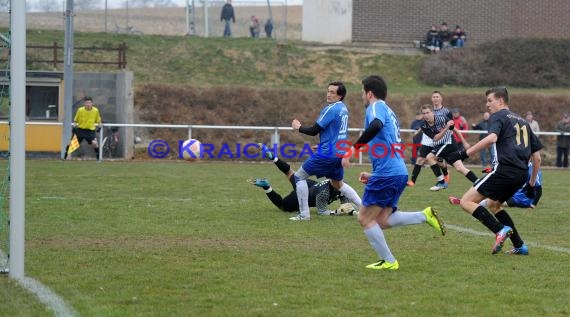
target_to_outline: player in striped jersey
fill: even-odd
[[[436,116],[432,110],[432,105],[424,105],[422,108],[422,114],[424,117],[425,122],[421,127],[423,133],[432,138],[434,142],[434,148],[430,154],[426,158],[429,166],[430,166],[436,175],[437,183],[429,190],[436,191],[447,188],[448,185],[445,181],[443,175],[437,175],[437,157],[440,157],[444,159],[454,166],[457,170],[468,178],[471,182],[475,182],[477,180],[477,176],[471,171],[464,166],[461,160],[456,160],[448,158],[448,154],[459,151],[453,137],[453,121],[441,116]]]
[[[423,166],[426,162],[426,157],[433,149],[433,140],[425,134],[422,134],[421,146],[418,152],[418,157],[412,171],[411,179],[407,183],[408,186],[414,186]],[[433,91],[431,97],[433,108],[432,108],[435,115],[439,115],[446,118],[448,120],[452,120],[452,113],[443,104],[443,98],[440,91]],[[446,183],[449,183],[449,176],[446,162],[441,158],[437,158],[437,162]],[[421,132],[421,128],[415,132],[414,136]]]
[[[436,90],[432,92],[432,96],[431,96],[433,108],[432,109],[435,115],[443,116],[447,121],[454,120],[451,112],[448,108],[443,105],[443,96],[441,92]],[[450,178],[448,172],[448,168],[446,163],[444,159],[438,157],[437,160],[443,174],[445,182],[449,184]]]

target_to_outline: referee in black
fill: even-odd
[[[533,197],[535,193],[534,188],[541,163],[540,151],[543,146],[526,121],[516,114],[509,110],[509,96],[506,87],[494,87],[486,91],[486,106],[491,115],[488,128],[489,134],[483,139],[469,148],[452,154],[458,158],[464,159],[490,146],[495,149],[496,159],[492,171],[477,181],[461,198],[461,207],[467,212],[477,219],[496,235],[495,241],[492,248],[492,255],[500,252],[505,241],[509,236],[514,246],[507,254],[528,255],[528,247],[520,236],[511,217],[503,208],[502,203],[506,201],[524,185],[529,197]],[[528,163],[532,159],[533,169],[527,184],[528,171],[527,173]],[[489,199],[488,210],[478,204],[485,198]]]

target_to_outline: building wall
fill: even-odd
[[[467,33],[468,43],[480,43],[485,41],[508,37],[531,37],[570,38],[570,0],[483,0],[461,1],[453,0],[353,0],[352,42],[393,42],[410,43],[414,40],[423,40],[432,23],[439,26],[444,20],[452,31],[459,24]]]
[[[94,103],[100,111],[103,122],[112,123],[134,123],[133,88],[133,73],[130,71],[122,71],[115,73],[96,73],[80,72],[74,73],[74,100],[77,100],[84,96],[91,96]],[[133,148],[134,140],[133,127],[124,128],[120,127],[119,130],[121,143],[119,153],[123,157],[132,157],[133,153]],[[91,150],[81,148],[82,151],[86,151],[89,155]],[[77,109],[73,109],[74,116]],[[104,133],[108,133],[106,128]]]
[[[303,5],[302,28],[302,41],[317,42],[331,44],[338,44],[351,42],[352,34],[352,0],[304,0]]]

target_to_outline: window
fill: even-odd
[[[26,120],[58,120],[59,113],[60,95],[59,86],[53,85],[26,85]],[[0,85],[0,119],[8,119],[10,114],[9,101],[10,103],[9,86],[5,85]]]

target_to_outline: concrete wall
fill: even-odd
[[[112,123],[134,123],[133,88],[133,73],[129,71],[123,71],[115,73],[94,73],[82,72],[74,73],[74,100],[78,100],[84,96],[91,96],[95,105],[99,108],[103,122]],[[133,151],[134,137],[133,128],[123,128],[119,128],[120,136],[120,148],[119,153],[122,157],[129,158],[133,156]],[[92,151],[82,145],[81,154],[92,156]],[[106,128],[104,133],[109,134]],[[74,116],[76,109],[73,109]]]
[[[425,39],[425,35],[433,23],[439,25],[443,21],[447,22],[452,31],[459,24],[467,33],[467,45],[507,37],[527,37],[570,38],[570,0],[481,0],[464,1],[450,0],[353,0],[352,42],[391,42],[410,43],[414,40]]]
[[[302,28],[302,41],[317,42],[331,44],[339,44],[347,42],[351,42],[352,36],[352,0],[304,0],[303,5]]]

